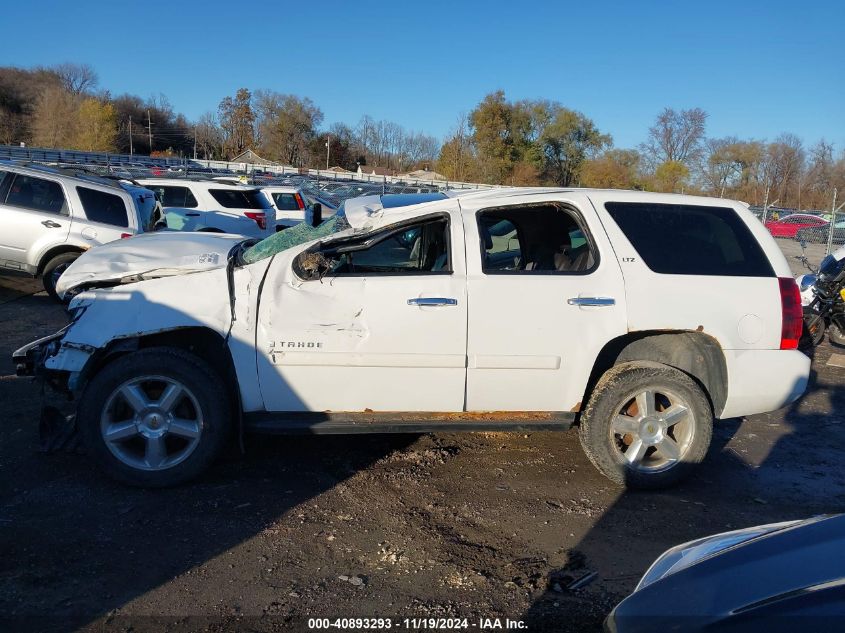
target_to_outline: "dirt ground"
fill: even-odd
[[[669,492],[625,493],[598,474],[583,455],[575,433],[253,438],[243,457],[233,452],[199,482],[173,490],[151,491],[126,488],[103,477],[80,452],[39,453],[38,422],[42,396],[34,382],[14,377],[9,353],[18,346],[61,327],[65,313],[30,281],[0,276],[0,628],[4,630],[68,631],[83,628],[97,631],[306,630],[310,617],[392,617],[395,629],[420,630],[404,617],[467,617],[470,629],[483,630],[481,618],[521,619],[530,630],[597,631],[610,608],[629,592],[654,558],[670,546],[711,533],[747,526],[845,510],[845,477],[841,474],[845,449],[845,370],[825,365],[833,350],[826,344],[817,350],[810,392],[796,404],[778,412],[718,423],[708,459],[692,480]],[[595,572],[592,581],[577,590],[568,585]]]

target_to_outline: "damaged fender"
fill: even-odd
[[[191,293],[185,293],[186,276],[166,277],[108,288],[86,291],[74,298],[69,307],[70,312],[85,313],[85,318],[75,320],[66,331],[55,352],[44,360],[46,370],[70,373],[72,382],[94,356],[107,349],[116,342],[187,328],[207,328],[227,341],[239,381],[244,410],[259,410],[264,407],[255,379],[255,357],[253,340],[255,291],[260,280],[252,277],[263,274],[264,265],[236,269],[234,286],[236,295],[234,321],[230,312],[227,277],[225,267],[189,274]],[[69,384],[72,390],[82,385]]]

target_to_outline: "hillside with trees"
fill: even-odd
[[[269,160],[298,167],[325,168],[327,146],[331,163],[353,171],[361,164],[401,172],[418,168],[434,169],[451,180],[516,185],[545,185],[635,189],[706,194],[741,199],[756,205],[777,200],[780,207],[829,209],[834,189],[845,192],[845,153],[822,138],[810,144],[786,132],[773,139],[712,138],[707,135],[708,113],[699,108],[662,110],[644,135],[645,140],[636,148],[615,148],[611,134],[598,128],[588,115],[547,99],[510,101],[501,89],[487,95],[467,113],[458,116],[453,130],[441,143],[436,137],[364,115],[356,124],[336,123],[325,129],[323,111],[310,98],[264,89],[241,88],[194,121],[175,111],[164,94],[145,98],[132,94],[114,95],[100,85],[95,70],[87,65],[67,63],[47,68],[0,67],[0,143],[94,151],[230,159],[250,148]]]

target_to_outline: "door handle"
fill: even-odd
[[[62,225],[51,220],[46,220],[41,222],[41,224],[48,228],[60,228],[61,226]]]
[[[407,300],[407,305],[426,306],[453,306],[458,304],[457,299],[451,298],[420,297],[418,298],[412,298]]]
[[[615,305],[615,299],[608,297],[573,297],[566,300],[569,305],[602,307]]]

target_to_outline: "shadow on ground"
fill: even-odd
[[[617,602],[631,591],[653,560],[668,548],[665,543],[678,544],[710,534],[754,525],[803,518],[817,514],[845,512],[845,481],[841,476],[843,450],[845,446],[845,372],[824,367],[822,378],[813,368],[807,394],[782,412],[717,422],[707,459],[694,477],[677,488],[658,492],[623,492],[571,551],[567,565],[548,574],[546,590],[537,598],[523,616],[531,631],[581,632],[602,630],[602,621]],[[620,573],[617,559],[630,558],[632,551],[641,562],[638,573]],[[832,352],[831,346],[824,344],[814,360],[814,367],[823,367]],[[596,571],[595,581],[583,588],[568,590],[567,585]],[[726,495],[737,511],[722,514]],[[676,509],[673,521],[659,510]]]

